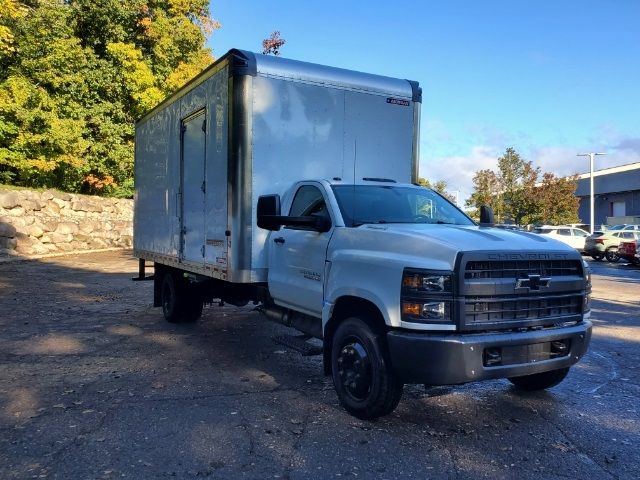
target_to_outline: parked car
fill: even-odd
[[[516,231],[523,230],[522,228],[517,225],[511,224],[495,224],[494,226],[495,228],[499,228],[505,230],[514,230]]]
[[[629,231],[627,230],[636,231],[640,231],[640,225],[634,224],[621,224],[617,225],[614,225],[610,226],[606,225],[603,225],[602,231]]]
[[[591,228],[589,224],[577,223],[572,223],[564,225],[574,228],[578,228],[588,232],[590,229]]]
[[[618,253],[619,257],[630,262],[635,265],[640,265],[640,258],[638,255],[638,240],[633,240],[629,241],[625,241],[621,242],[618,249]]]
[[[568,226],[541,226],[534,229],[534,232],[543,235],[548,236],[567,244],[581,252],[583,252],[585,248],[585,241],[589,234],[589,233],[581,229]]]
[[[640,231],[620,230],[603,232],[599,231],[595,232],[586,239],[584,252],[596,260],[600,260],[604,257],[610,262],[616,262],[619,260],[618,251],[618,247],[621,241],[628,240],[636,240],[640,239]]]

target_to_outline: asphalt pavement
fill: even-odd
[[[504,380],[428,389],[418,385],[406,387],[402,402],[393,414],[375,422],[357,421],[339,406],[330,379],[323,377],[320,357],[303,357],[272,342],[272,337],[288,331],[248,308],[207,306],[201,321],[194,325],[170,325],[163,320],[160,309],[151,307],[152,282],[130,282],[138,267],[130,252],[104,252],[0,264],[0,478],[113,479],[197,478],[246,479],[424,478],[585,479],[634,479],[640,477],[640,268],[590,261],[594,272],[593,339],[590,351],[561,385],[542,393],[522,394]]]

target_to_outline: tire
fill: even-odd
[[[603,260],[604,254],[592,254],[591,256],[594,260],[599,261]]]
[[[617,252],[617,248],[616,248],[611,247],[606,250],[605,255],[607,261],[614,263],[619,261],[620,258]]]
[[[554,370],[541,373],[517,377],[512,377],[508,379],[518,389],[526,391],[535,391],[547,389],[555,386],[562,382],[569,372],[569,367],[561,369]]]
[[[403,384],[392,370],[383,335],[374,331],[360,318],[352,317],[343,321],[336,331],[333,337],[331,354],[333,383],[341,404],[351,415],[364,420],[372,420],[390,413],[397,407],[403,392]]]
[[[202,312],[203,304],[200,298],[190,291],[189,286],[180,276],[179,272],[168,272],[163,275],[161,290],[161,301],[164,318],[171,323],[190,322],[194,322],[201,316]]]

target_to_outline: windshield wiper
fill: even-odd
[[[353,222],[353,227],[358,227],[365,224],[383,224],[390,223],[385,220],[378,220],[376,221],[365,221]]]

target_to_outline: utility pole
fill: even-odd
[[[594,157],[600,155],[606,155],[606,153],[598,153],[592,152],[590,153],[581,153],[576,156],[588,156],[590,159],[590,233],[593,234],[595,229],[594,222]]]

